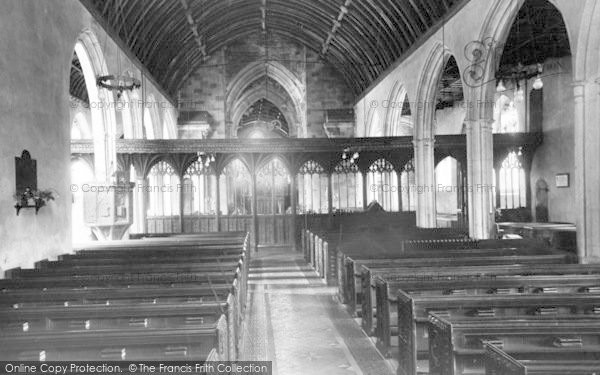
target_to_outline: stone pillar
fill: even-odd
[[[402,182],[401,178],[402,172],[400,171],[396,171],[397,179],[397,184],[396,188],[398,197],[398,212],[402,212],[403,203],[402,192]]]
[[[296,223],[297,201],[297,175],[292,173],[291,180],[291,188],[290,186],[291,194],[291,235],[293,244],[292,245],[295,252],[297,249],[297,232]]]
[[[423,138],[414,140],[415,170],[416,189],[417,195],[416,216],[417,226],[423,228],[433,228],[437,227],[436,200],[435,163],[434,156],[434,148],[435,138]]]
[[[147,189],[147,185],[146,180],[143,175],[136,174],[135,179],[135,185],[133,193],[134,207],[134,229],[136,233],[147,233],[147,208],[146,203]]]
[[[258,252],[259,236],[258,220],[257,207],[257,181],[256,170],[252,170],[252,207],[253,223],[254,245],[255,251]]]
[[[111,105],[113,100],[113,94],[105,89],[99,89],[99,100],[103,105],[102,110],[94,110],[92,114],[92,121],[101,122],[104,126],[93,126],[94,132],[94,163],[96,180],[100,182],[113,183],[117,167],[116,138],[116,121],[114,109]]]
[[[368,170],[366,171],[361,171],[362,181],[362,195],[363,211],[367,210],[368,203],[367,185],[368,181],[367,176]]]
[[[221,231],[221,225],[220,220],[221,216],[220,205],[221,201],[220,192],[220,175],[218,172],[216,175],[216,204],[215,217],[216,223],[215,227],[217,232]]]
[[[574,133],[575,140],[574,145],[575,169],[573,198],[576,204],[577,250],[579,261],[583,263],[600,263],[600,208],[600,163],[598,163],[598,155],[600,155],[600,128],[598,124],[600,100],[599,86],[592,82],[574,82]]]
[[[179,175],[180,186],[179,191],[179,218],[180,232],[184,234],[184,211],[185,197],[185,193],[184,174],[180,174],[182,175]],[[194,187],[191,186],[190,187],[193,191]],[[205,195],[201,195],[203,200]],[[192,194],[191,191],[190,194]]]
[[[493,186],[493,142],[492,127],[493,121],[481,118],[476,120],[467,120],[467,134],[466,138],[467,148],[467,176],[469,235],[475,239],[490,239],[495,230],[494,219],[494,207],[492,203],[495,198],[495,192]]]
[[[328,173],[328,213],[330,217],[333,212],[333,188],[332,173]]]

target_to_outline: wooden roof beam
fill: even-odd
[[[328,53],[329,46],[335,37],[336,33],[341,26],[341,23],[344,17],[349,11],[349,7],[352,3],[352,0],[346,0],[344,4],[340,6],[340,11],[337,17],[338,18],[333,21],[333,25],[331,30],[328,34],[326,38],[321,49],[321,56],[323,57]]]
[[[187,0],[179,0],[185,12],[186,19],[189,25],[193,35],[195,41],[203,58],[205,59],[207,58],[206,47],[203,36],[199,34],[198,29],[198,25],[195,21],[192,14]]]

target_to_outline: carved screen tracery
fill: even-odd
[[[358,211],[363,209],[363,195],[362,197],[363,185],[362,174],[359,170],[358,166],[349,158],[341,161],[335,166],[332,178],[332,202],[334,211]]]
[[[206,164],[199,161],[194,161],[187,169],[184,175],[183,184],[183,192],[184,202],[183,207],[185,215],[212,215],[216,213],[216,176],[215,171],[212,165],[206,166]]]
[[[148,174],[147,178],[148,206],[148,217],[173,216],[179,216],[180,189],[181,189],[179,177],[173,167],[165,161],[160,161],[154,165]]]
[[[323,167],[315,161],[309,160],[302,165],[297,174],[298,188],[298,213],[327,213],[329,209],[328,204],[328,176]]]
[[[220,189],[220,210],[223,215],[252,215],[252,178],[247,168],[241,160],[235,159],[228,164],[224,169],[219,179]]]
[[[369,204],[375,201],[387,211],[398,211],[399,207],[398,196],[398,176],[392,164],[384,159],[378,159],[370,165],[367,177],[367,184],[368,200]]]

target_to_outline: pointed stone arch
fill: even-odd
[[[423,186],[423,194],[417,195],[417,225],[426,228],[436,228],[437,222],[435,184],[434,132],[435,112],[435,101],[438,88],[438,83],[442,76],[444,67],[451,55],[450,50],[440,42],[436,42],[432,47],[425,62],[423,71],[419,79],[415,104],[412,112],[414,123],[413,135],[415,151],[415,174],[417,186]]]
[[[108,74],[106,61],[98,39],[92,30],[84,29],[77,38],[74,47],[74,51],[81,65],[90,103],[91,121],[92,132],[94,141],[95,175],[98,181],[108,181],[117,167],[115,143],[116,129],[116,117],[114,106],[110,105],[114,100],[112,92],[97,86],[96,81],[97,76]]]
[[[443,73],[443,69],[452,55],[448,48],[437,42],[431,49],[426,61],[418,83],[417,92],[416,103],[413,114],[415,127],[414,128],[414,135],[415,139],[432,139],[434,135],[435,108],[438,85]]]
[[[409,126],[414,128],[412,114],[412,109],[410,106],[409,96],[405,86],[400,81],[396,81],[389,95],[387,102],[384,102],[382,106],[386,108],[386,112],[384,124],[384,136],[394,136],[407,135],[405,134],[400,134],[399,129],[404,126]],[[405,103],[408,103],[408,108],[411,113],[409,116],[409,121],[403,114]]]
[[[225,98],[227,127],[226,131],[228,137],[233,137],[235,133],[235,128],[237,124],[233,122],[233,116],[236,112],[236,104],[243,95],[245,90],[249,85],[257,80],[266,76],[272,78],[284,88],[294,103],[295,109],[299,123],[297,125],[298,132],[298,137],[307,137],[306,91],[305,84],[281,63],[274,61],[265,62],[261,61],[256,61],[248,65],[239,72],[236,75],[227,86]]]
[[[285,97],[274,91],[269,91],[266,95],[263,86],[258,86],[245,91],[233,106],[232,110],[231,119],[234,132],[241,120],[244,113],[254,104],[261,99],[266,99],[275,105],[281,112],[284,115],[289,127],[289,137],[298,137],[300,130],[298,126],[300,122],[299,114],[297,113],[296,108],[290,109],[287,105]]]
[[[378,106],[376,107],[370,107],[367,113],[366,126],[366,137],[379,137],[384,136],[383,122],[382,122]]]

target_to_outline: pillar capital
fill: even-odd
[[[574,91],[574,95],[575,99],[581,98],[584,97],[585,93],[585,87],[588,82],[584,80],[577,80],[572,82],[572,84]]]
[[[492,132],[494,120],[493,119],[485,118],[480,118],[478,119],[473,119],[465,120],[466,125],[467,129],[467,132],[471,132],[477,128],[481,130],[482,131],[488,132]]]
[[[417,146],[430,147],[434,145],[435,143],[435,137],[431,137],[427,138],[417,138],[412,141],[414,146],[417,147]]]

